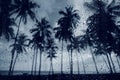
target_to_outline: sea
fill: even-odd
[[[14,70],[13,75],[30,75],[31,73],[31,71],[15,71]],[[0,75],[8,75],[8,71],[0,71]],[[49,71],[41,71],[41,75],[48,75],[49,73]],[[91,71],[87,72],[87,74],[96,74],[96,72],[92,72]],[[58,71],[54,71],[54,74],[60,74],[62,72]],[[62,73],[66,74],[70,74],[69,70],[68,72],[66,71],[65,71]],[[78,71],[74,71],[74,74],[78,74]],[[81,72],[81,74],[84,74],[84,72]],[[38,71],[35,73],[38,74]]]

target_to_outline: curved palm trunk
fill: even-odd
[[[9,70],[8,74],[9,76],[13,74],[11,74],[13,64],[14,58],[14,52],[11,57],[10,67]]]
[[[76,52],[77,62],[78,74],[80,74],[79,63],[78,52]]]
[[[71,55],[70,53],[71,58],[70,63],[70,74],[72,78],[73,72],[73,58],[72,49],[71,51]]]
[[[111,75],[113,72],[113,71],[110,61],[108,54],[106,54],[107,59],[109,66]]]
[[[61,55],[61,74],[63,74],[63,41],[62,39],[62,44]]]
[[[105,56],[102,56],[104,63],[105,61],[106,66],[108,69],[109,70],[110,70],[109,66],[108,66],[106,61],[104,57]]]
[[[83,67],[84,73],[85,75],[86,73],[84,61],[82,55],[82,53],[80,53],[81,58]]]
[[[13,74],[14,70],[17,59],[19,54],[17,52],[13,65],[12,70],[11,74],[12,72],[12,76]]]
[[[40,49],[40,58],[39,69],[39,75],[41,75],[41,68],[42,56],[42,51]]]
[[[36,75],[37,71],[37,51],[36,49],[35,56],[35,68],[34,75]]]
[[[14,55],[16,54],[12,54],[11,63],[10,61],[10,66],[8,74],[9,75],[13,75],[10,73],[12,72],[12,68],[14,59]],[[15,38],[14,44],[16,44],[17,39],[20,27],[20,22],[21,24],[22,17],[20,17],[20,20],[18,26],[17,32]]]
[[[93,54],[91,47],[90,46],[90,50],[92,57],[95,67],[97,74],[99,74],[99,72],[97,66],[94,55]]]
[[[116,73],[116,71],[114,63],[110,54],[109,52],[108,54],[109,56],[112,64],[113,66],[114,73]]]
[[[34,73],[34,69],[35,59],[35,54],[34,52],[32,63],[31,75],[35,74]]]
[[[118,64],[119,70],[120,68],[120,63],[118,57],[116,55],[116,59]]]

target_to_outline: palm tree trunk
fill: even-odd
[[[36,54],[35,57],[35,74],[34,72],[35,76],[37,72],[37,49],[35,53]]]
[[[35,52],[33,55],[32,66],[31,75],[35,74],[34,73],[34,68],[35,56]]]
[[[120,68],[120,63],[118,57],[116,55],[116,59],[118,64],[119,70]]]
[[[90,50],[92,57],[93,61],[95,65],[95,68],[98,75],[99,73],[97,66],[94,55],[93,54],[91,47],[90,46]]]
[[[71,51],[71,55],[70,53],[71,57],[71,58],[70,62],[71,60],[70,65],[70,74],[72,78],[73,72],[73,61],[72,50]]]
[[[109,55],[111,62],[113,66],[114,73],[116,73],[116,71],[114,63],[110,54],[109,52]]]
[[[12,54],[12,56],[10,66],[8,75],[12,75],[11,72],[12,72],[12,68],[14,59],[14,54]],[[17,38],[19,31],[20,25],[22,18],[21,16],[20,19],[18,26],[17,32],[15,38],[14,44],[16,44]]]
[[[50,60],[50,65],[49,74],[47,75],[51,75],[51,62]]]
[[[63,41],[62,39],[62,44],[61,55],[61,74],[63,74]]]
[[[84,61],[82,55],[82,53],[80,53],[81,58],[83,67],[84,73],[85,75],[86,73]]]
[[[52,70],[52,76],[54,73],[53,64],[53,60],[51,60],[51,64]]]
[[[70,66],[70,55],[68,51],[69,63],[69,68]]]
[[[41,75],[41,67],[42,55],[42,50],[40,50],[40,58],[39,69],[39,75]]]
[[[52,60],[51,58],[50,63],[49,75],[53,75],[54,73]]]
[[[12,76],[14,71],[14,70],[17,59],[19,54],[17,52],[14,63],[13,62],[12,72]]]
[[[9,76],[13,74],[11,74],[13,64],[14,58],[14,52],[11,57],[11,60],[9,70],[8,74]]]
[[[108,54],[106,54],[106,55],[108,62],[110,70],[110,73],[113,74],[113,71],[110,61]]]
[[[48,76],[49,74],[49,79],[52,80],[53,80],[53,73],[54,75],[53,66],[52,59],[50,59],[50,67],[49,72]],[[62,79],[61,78],[61,80],[62,80]]]
[[[102,56],[104,63],[105,61],[106,66],[108,69],[109,70],[110,70],[108,65],[107,64],[107,63],[103,55]]]
[[[76,52],[77,62],[78,74],[80,74],[79,64],[78,53],[79,52]]]

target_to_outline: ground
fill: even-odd
[[[39,76],[25,75],[26,74],[22,75],[10,76],[0,76],[0,80],[120,80],[120,74],[85,74],[87,75],[83,74],[77,75],[72,75],[72,76],[68,74],[60,75],[61,74],[49,75],[51,76],[45,75]]]

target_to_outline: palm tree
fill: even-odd
[[[73,53],[71,53],[75,50],[80,51],[78,50],[79,48],[79,42],[77,41],[77,37],[76,39],[74,36],[73,41],[71,41],[71,42],[67,47],[68,52],[71,51],[70,58],[70,71],[72,75],[73,73],[73,60],[72,62]],[[79,68],[79,64],[78,53],[76,53],[77,61],[78,75],[80,71]]]
[[[119,58],[117,55],[116,58],[118,65],[118,66],[120,70],[120,65]]]
[[[36,19],[35,14],[32,9],[37,8],[35,7],[39,7],[39,5],[36,5],[38,4],[31,2],[33,1],[27,0],[15,0],[14,3],[15,3],[12,8],[11,15],[17,14],[16,15],[15,19],[16,21],[19,17],[18,29],[16,35],[17,38],[17,34],[18,35],[21,22],[22,20],[25,25],[27,22],[28,15],[32,20]]]
[[[14,68],[18,57],[20,53],[26,52],[26,47],[28,46],[26,42],[28,40],[26,35],[22,34],[16,39],[16,41],[17,39],[16,44],[13,44],[9,46],[12,47],[11,53],[13,54],[17,54],[16,55],[14,59],[13,66],[12,64],[12,69],[11,73],[8,74],[12,75],[13,74]]]
[[[84,44],[82,40],[80,40],[81,36],[78,36],[74,38],[74,49],[77,51],[76,55],[78,56],[79,55],[77,53],[81,53],[80,54],[80,55],[82,62],[84,74],[86,74],[85,66],[84,62],[81,51],[84,50],[85,50],[85,42]],[[78,61],[79,63],[79,60]],[[79,69],[78,68],[78,70],[79,70]]]
[[[32,2],[33,1],[27,0],[14,0],[14,4],[12,6],[10,15],[16,15],[15,20],[19,18],[19,20],[17,32],[15,36],[15,39],[14,44],[16,44],[16,41],[18,40],[16,40],[19,34],[19,32],[21,21],[23,21],[25,25],[27,22],[27,16],[29,15],[32,20],[36,19],[35,18],[35,13],[31,10],[37,7],[39,6],[37,4]],[[13,63],[11,62],[9,70],[9,72],[11,72],[11,68]],[[14,56],[14,54],[12,54],[12,56],[11,60],[13,60]]]
[[[8,41],[11,37],[12,39],[14,35],[14,31],[12,27],[10,26],[15,25],[14,19],[12,17],[11,19],[10,12],[11,0],[1,0],[0,3],[0,37],[3,37],[4,36]]]
[[[49,39],[48,42],[47,48],[46,46],[48,56],[47,56],[50,60],[50,66],[49,75],[52,74],[54,74],[53,63],[53,58],[56,58],[55,54],[56,56],[57,52],[56,51],[58,48],[55,43],[54,40],[55,39]]]
[[[99,73],[97,66],[96,59],[95,61],[95,56],[94,56],[92,47],[93,45],[93,41],[90,39],[89,34],[85,33],[87,34],[85,34],[82,36],[81,37],[80,42],[82,45],[81,44],[82,49],[84,49],[88,46],[89,46],[90,52],[92,56],[92,57],[95,67],[97,74]],[[84,43],[84,44],[83,45],[83,43]]]
[[[74,10],[73,7],[69,6],[71,7],[66,7],[65,10],[67,11],[59,11],[59,14],[63,16],[58,20],[58,23],[59,27],[55,28],[56,32],[55,37],[59,39],[59,41],[63,42],[62,43],[61,54],[61,74],[63,74],[63,43],[64,41],[67,42],[72,40],[73,33],[73,29],[75,29],[76,28],[80,18],[77,12],[77,10]]]
[[[52,28],[49,23],[46,19],[47,18],[42,18],[40,22],[37,20],[37,24],[35,26],[37,27],[32,29],[31,28],[30,32],[33,33],[33,37],[32,41],[34,42],[35,40],[35,44],[32,44],[34,45],[32,46],[37,45],[35,48],[40,50],[40,58],[39,71],[39,76],[41,72],[41,62],[42,56],[42,52],[46,50],[44,50],[46,45],[46,44],[48,40],[51,36],[51,30]]]
[[[73,47],[73,43],[71,41],[70,45],[69,43],[67,47],[68,53],[70,50],[70,73],[72,77],[73,71],[73,52],[74,48]]]
[[[120,16],[120,5],[115,3],[117,3],[117,1],[116,0],[112,0],[112,2],[110,3],[108,11],[111,13],[112,13],[112,15],[116,16]]]
[[[39,36],[35,35],[34,35],[32,39],[31,41],[30,39],[29,45],[33,46],[31,47],[34,51],[33,57],[32,66],[31,74],[36,74],[36,73],[37,59],[38,52],[39,48],[41,51],[43,48],[44,47],[40,44],[39,44],[41,40],[41,38]],[[32,71],[36,70],[35,71],[35,72]]]
[[[111,64],[110,65],[110,61],[111,59],[111,63],[112,63],[114,72],[115,72],[115,67],[111,56],[111,52],[114,51],[115,53],[116,47],[115,49],[116,43],[115,44],[116,40],[115,38],[111,33],[117,34],[116,33],[116,32],[120,32],[118,28],[114,23],[112,19],[114,17],[111,14],[110,9],[109,11],[110,7],[111,6],[107,6],[102,0],[93,0],[92,4],[90,5],[92,5],[91,8],[89,3],[85,4],[90,7],[88,8],[94,9],[95,11],[95,13],[91,16],[88,18],[87,23],[88,27],[86,32],[88,33],[90,38],[91,38],[93,45],[93,47],[98,46],[102,47],[106,49],[103,49],[104,52],[102,53],[107,52],[104,54],[108,57],[107,58],[109,65],[111,73],[113,73]],[[100,47],[96,47],[98,48]]]

